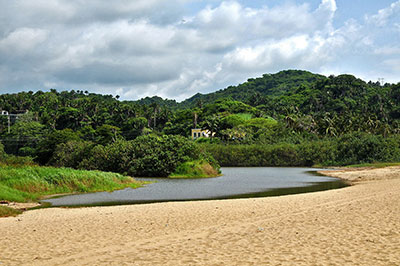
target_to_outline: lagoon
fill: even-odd
[[[335,178],[317,175],[316,172],[323,169],[307,168],[258,167],[251,168],[249,167],[227,167],[221,169],[223,175],[215,178],[193,179],[142,178],[135,178],[139,180],[150,181],[154,182],[143,187],[135,189],[129,188],[112,192],[102,192],[72,195],[42,200],[54,206],[84,206],[107,205],[134,204],[173,201],[204,200],[242,198],[261,197],[274,196],[319,191],[339,188],[347,186],[342,180]]]

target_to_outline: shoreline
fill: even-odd
[[[142,265],[278,265],[395,265],[400,264],[400,166],[365,170],[329,170],[328,176],[340,177],[356,184],[342,189],[275,197],[191,202],[178,202],[71,209],[57,208],[31,210],[19,216],[0,219],[1,246],[0,263],[7,265],[119,265],[123,264]]]
[[[400,166],[390,166],[382,168],[364,167],[346,168],[341,168],[329,170],[323,170],[316,172],[329,177],[333,177],[341,179],[344,181],[349,182],[351,186],[359,184],[363,182],[375,181],[384,180],[396,179],[400,178]]]

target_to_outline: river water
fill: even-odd
[[[135,179],[155,182],[137,189],[133,189],[129,188],[112,192],[102,192],[73,195],[43,200],[55,206],[80,206],[103,205],[134,204],[155,202],[174,201],[199,200],[244,198],[274,196],[319,191],[344,187],[346,184],[340,179],[316,175],[315,172],[321,169],[303,168],[286,168],[264,167],[248,168],[250,167],[237,167],[233,168],[221,168],[223,176],[215,178],[195,179],[137,178]]]

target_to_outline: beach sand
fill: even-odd
[[[356,185],[340,189],[321,192],[266,198],[170,203],[122,206],[67,209],[55,208],[28,211],[17,217],[0,219],[0,265],[400,265],[400,167],[391,167],[383,169],[374,169],[335,171],[330,174],[357,181]]]

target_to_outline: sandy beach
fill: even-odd
[[[54,208],[28,211],[17,217],[0,219],[0,265],[400,265],[400,167],[391,167],[383,169],[337,170],[329,173],[352,181],[355,185],[341,189],[314,193],[265,198],[211,201],[187,202],[71,209]]]

